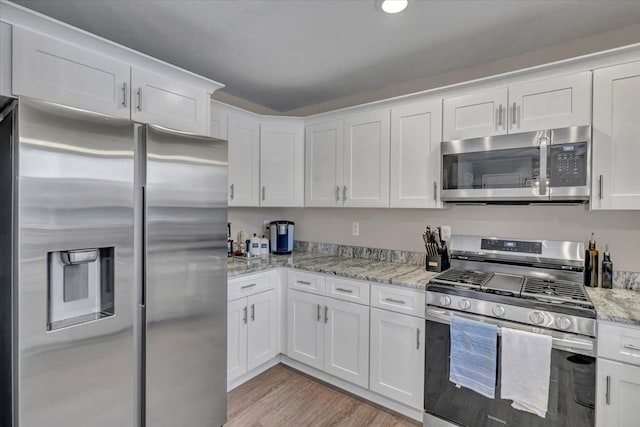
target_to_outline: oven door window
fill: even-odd
[[[545,419],[530,413],[511,408],[512,400],[500,400],[500,368],[497,374],[496,399],[490,399],[470,390],[458,387],[449,381],[449,354],[450,344],[449,325],[432,321],[426,321],[425,393],[424,395],[426,412],[437,417],[468,427],[514,427],[518,426],[537,427],[581,427],[594,426],[595,375],[595,358],[574,354],[556,349],[552,349],[549,406]],[[500,337],[497,347],[500,351]]]
[[[531,188],[539,186],[540,163],[540,148],[528,147],[443,155],[443,190],[482,189],[502,189]]]

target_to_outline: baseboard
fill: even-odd
[[[271,368],[281,363],[281,357],[282,357],[279,353],[277,356],[261,365],[247,372],[241,376],[227,383],[227,390],[228,392],[232,390],[251,379]]]
[[[281,363],[293,368],[343,390],[381,406],[423,423],[423,411],[412,408],[368,390],[360,387],[321,371],[296,361],[284,355],[280,355]]]

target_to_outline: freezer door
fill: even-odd
[[[133,280],[134,184],[134,122],[24,98],[19,99],[18,189],[18,234],[19,238],[18,293],[18,404],[19,427],[106,427],[135,425],[135,353],[133,327],[135,300]]]
[[[147,206],[145,287],[146,323],[146,426],[173,427],[177,426],[204,427],[220,426],[226,422],[226,285],[227,181],[227,142],[172,131],[146,124],[146,173],[145,196]]]

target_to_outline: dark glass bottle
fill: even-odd
[[[607,246],[603,255],[602,268],[602,288],[612,289],[613,281],[613,264],[610,258],[610,254]]]
[[[585,286],[594,287],[598,287],[599,253],[596,247],[596,243],[594,233],[592,233],[588,248],[585,253],[585,263],[584,282]]]

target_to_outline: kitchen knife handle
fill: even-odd
[[[321,312],[321,305],[319,304],[317,304],[317,321],[321,321],[322,317]]]
[[[127,82],[124,82],[123,85],[122,89],[123,95],[122,106],[125,108],[127,108],[127,100],[128,90],[128,86]]]
[[[255,321],[255,304],[252,304],[251,307],[251,320],[254,321]]]
[[[324,316],[325,318],[324,323],[326,324],[328,321],[328,308],[326,305],[324,308]]]
[[[234,198],[234,184],[231,184],[230,187],[230,200],[233,200]]]
[[[137,93],[138,100],[137,109],[138,111],[142,111],[142,87],[138,88]]]
[[[611,380],[611,376],[607,375],[606,378],[606,385],[605,400],[607,405],[610,405],[610,394]]]
[[[602,200],[603,198],[603,175],[600,175],[599,178],[599,199]]]

